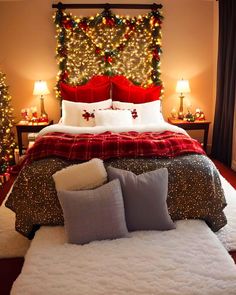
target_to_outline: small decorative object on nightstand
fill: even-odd
[[[170,117],[168,120],[169,123],[182,128],[185,130],[202,130],[204,131],[203,142],[203,148],[206,152],[207,150],[207,146],[208,136],[210,121],[198,121],[190,122],[179,119],[174,119]]]
[[[194,117],[195,115],[195,120],[202,121],[206,120],[205,119],[205,115],[203,111],[201,109],[197,108]]]
[[[184,120],[188,122],[194,122],[195,121],[195,117],[190,111],[189,109],[188,112],[184,117]]]
[[[189,81],[187,80],[182,80],[184,79],[177,81],[176,90],[177,93],[180,93],[180,97],[179,95],[180,101],[180,105],[178,113],[178,117],[179,119],[183,119],[184,118],[183,101],[184,96],[185,98],[184,94],[187,93],[191,92],[190,91]]]
[[[18,141],[19,150],[19,154],[22,155],[23,148],[22,137],[22,133],[33,133],[38,132],[45,127],[53,124],[53,120],[52,120],[48,122],[34,123],[30,122],[26,123],[25,121],[20,121],[20,122],[16,124],[17,135]]]

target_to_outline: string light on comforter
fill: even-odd
[[[59,65],[58,82],[63,81],[71,85],[79,85],[83,84],[94,75],[99,75],[103,74],[108,75],[124,75],[136,84],[146,87],[152,85],[163,85],[160,76],[161,36],[161,28],[163,17],[160,9],[154,9],[149,13],[143,16],[134,17],[120,16],[113,14],[110,9],[106,9],[96,16],[79,18],[76,17],[71,14],[59,9],[54,16],[54,21],[56,25],[57,35],[57,58]],[[57,96],[60,97],[60,94],[57,86]]]

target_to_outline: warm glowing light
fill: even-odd
[[[190,89],[189,82],[188,80],[182,80],[184,79],[180,80],[177,81],[176,90],[177,93],[190,93]]]
[[[46,95],[50,93],[47,85],[46,81],[44,81],[38,80],[40,81],[36,81],[34,84],[33,96],[34,95]]]
[[[56,89],[57,96],[60,97],[60,92],[58,88],[59,82],[63,81],[72,85],[79,85],[84,83],[94,75],[99,75],[103,74],[110,75],[123,74],[134,82],[144,87],[152,85],[163,85],[160,79],[161,33],[162,15],[160,10],[155,10],[143,16],[134,17],[114,15],[110,10],[106,10],[101,13],[93,17],[87,17],[79,18],[66,13],[65,11],[57,11],[54,17],[57,33],[57,58],[59,66],[59,71],[57,77],[58,83]]]

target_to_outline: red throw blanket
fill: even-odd
[[[147,132],[141,133],[132,131],[119,133],[106,132],[99,134],[72,134],[53,132],[38,138],[32,148],[27,151],[26,162],[48,157],[57,157],[69,160],[80,160],[85,161],[94,158],[99,158],[105,160],[110,158],[133,157],[162,157],[169,158],[190,153],[205,154],[199,142],[183,134],[167,131],[162,133],[154,132]]]

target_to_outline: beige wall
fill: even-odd
[[[215,1],[197,0],[163,0],[158,2],[164,5],[163,12],[165,19],[163,25],[163,36],[162,77],[165,87],[165,96],[163,102],[163,116],[168,117],[172,108],[178,109],[179,103],[178,96],[175,92],[176,81],[182,77],[190,80],[191,93],[185,98],[185,105],[191,104],[194,111],[196,107],[202,108],[209,120],[213,120],[215,98],[214,86],[215,84],[216,56],[213,46],[216,46],[214,29]],[[0,66],[7,75],[7,79],[10,89],[16,120],[20,120],[20,109],[27,107],[37,105],[39,109],[39,99],[32,95],[34,81],[40,79],[47,81],[51,92],[47,97],[45,103],[45,108],[51,118],[57,121],[59,117],[59,103],[55,97],[53,90],[57,69],[55,58],[55,49],[56,45],[54,25],[52,19],[52,1],[46,0],[27,0],[21,1],[0,2]],[[92,10],[76,12],[77,15],[89,15],[96,12]],[[147,1],[139,1],[129,0],[128,3],[153,3],[153,0]],[[144,12],[128,10],[129,15],[139,14]],[[110,3],[127,3],[127,1],[121,1],[111,0]],[[125,11],[120,10],[116,13],[124,14]],[[97,1],[85,1],[92,3]]]

